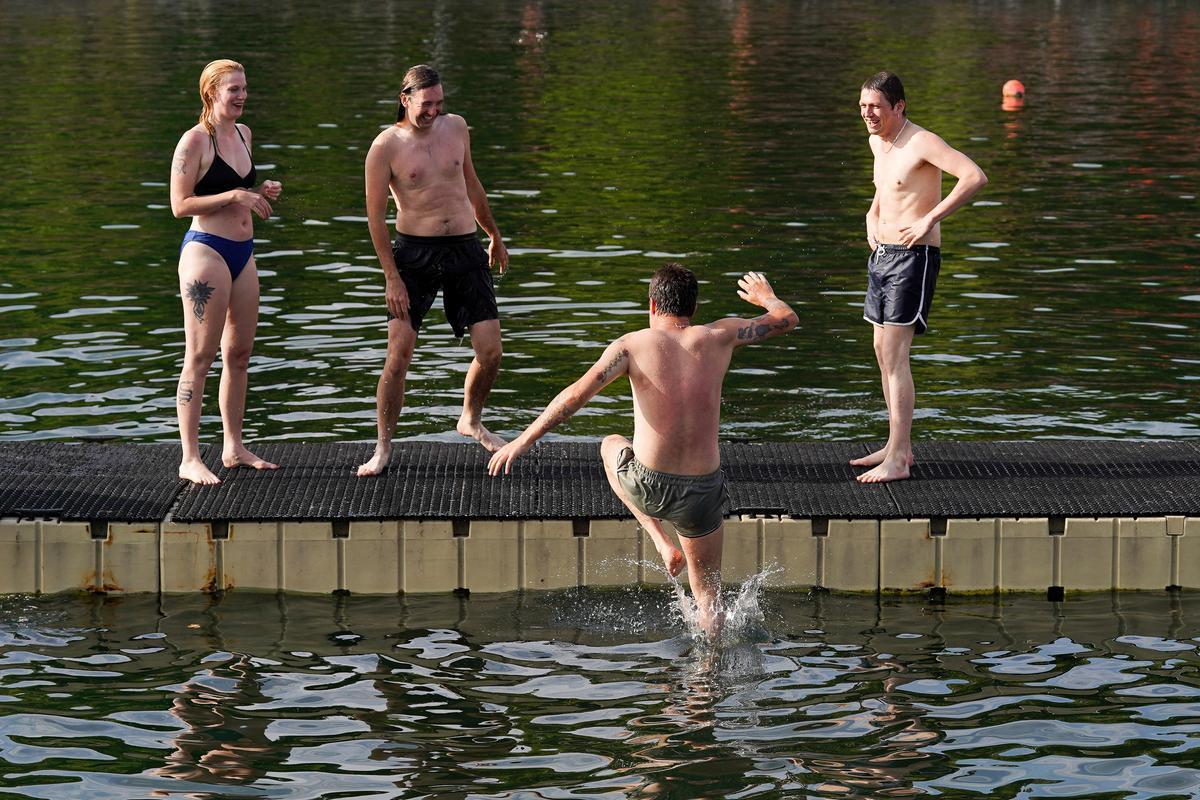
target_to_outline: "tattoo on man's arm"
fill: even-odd
[[[206,305],[216,290],[206,282],[195,280],[186,289],[187,298],[191,301],[193,313],[198,322],[203,322]]]
[[[555,401],[552,405],[552,413],[550,419],[550,428],[554,428],[568,420],[573,414],[567,403],[560,401]]]
[[[177,404],[182,405],[186,405],[190,403],[194,395],[192,380],[181,380],[178,386],[177,393]]]
[[[790,327],[790,323],[787,319],[772,324],[756,323],[749,324],[738,329],[737,336],[738,340],[751,341],[755,341],[760,340],[770,335],[772,331],[785,331]]]
[[[610,362],[603,367],[597,378],[598,383],[604,383],[608,381],[609,377],[620,364],[623,360],[628,358],[628,351],[622,348]]]

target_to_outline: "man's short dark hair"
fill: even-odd
[[[891,106],[895,107],[899,102],[904,101],[906,106],[903,112],[906,116],[907,106],[903,85],[900,78],[896,75],[887,71],[880,71],[864,82],[862,89],[878,91],[882,94]]]
[[[404,75],[400,96],[409,95],[416,91],[438,85],[441,83],[439,74],[434,68],[428,65],[421,64],[411,67]],[[406,115],[402,100],[398,100],[397,122],[402,121]]]
[[[656,271],[650,282],[649,297],[655,301],[657,314],[674,316],[691,317],[696,311],[699,288],[697,279],[692,271],[675,262],[669,262]]]

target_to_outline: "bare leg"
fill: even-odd
[[[687,562],[689,582],[697,605],[699,627],[710,639],[719,636],[724,619],[720,596],[723,549],[723,524],[714,531],[700,538],[680,537],[680,543]]]
[[[881,366],[887,374],[889,419],[889,436],[882,461],[872,469],[858,477],[859,482],[874,483],[905,479],[909,477],[912,460],[911,429],[915,398],[915,390],[911,372],[909,355],[915,330],[914,326],[884,326],[880,354]]]
[[[179,477],[200,484],[217,484],[219,480],[200,459],[198,433],[205,382],[220,343],[230,295],[230,276],[223,259],[207,246],[195,242],[186,244],[181,252],[179,267],[180,290],[183,304],[185,336],[185,355],[177,389],[176,404],[182,447]]]
[[[873,346],[880,372],[883,396],[888,410],[889,427],[890,425],[891,415],[888,373],[884,366],[883,354],[882,350],[885,325],[873,325]],[[853,466],[875,466],[883,461],[887,449],[886,446],[864,457],[853,459],[848,463]]]
[[[220,402],[224,431],[222,461],[225,467],[249,466],[258,469],[277,469],[276,465],[257,456],[245,448],[242,437],[247,381],[248,364],[253,347],[258,317],[259,283],[255,262],[252,257],[230,289],[231,294],[222,341],[222,374],[220,386]]]
[[[675,546],[671,536],[665,531],[660,521],[647,515],[632,504],[617,480],[616,467],[619,456],[623,449],[631,446],[628,440],[618,435],[611,435],[602,440],[601,455],[608,481],[614,493],[630,511],[642,527],[650,536],[670,576],[677,576],[685,566],[684,554]]]
[[[489,452],[495,452],[506,444],[505,440],[489,431],[482,423],[482,413],[485,402],[496,380],[502,355],[501,332],[498,320],[489,320],[473,324],[469,329],[472,345],[475,355],[469,368],[465,382],[463,411],[456,427],[457,433],[474,438]]]
[[[379,475],[384,470],[390,457],[392,439],[399,416],[403,407],[406,375],[411,361],[416,340],[416,332],[407,319],[391,319],[388,324],[387,352],[384,367],[377,386],[377,442],[373,457],[356,469],[359,477]]]

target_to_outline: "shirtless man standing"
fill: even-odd
[[[561,392],[520,436],[494,454],[488,468],[491,475],[510,472],[512,462],[530,449],[539,438],[569,418],[617,377],[628,374],[634,400],[634,436],[632,444],[619,434],[604,438],[600,451],[610,486],[652,539],[671,576],[677,575],[686,563],[702,629],[711,636],[720,628],[719,594],[723,536],[723,510],[727,497],[718,444],[722,384],[735,348],[788,332],[798,324],[797,314],[776,296],[763,274],[751,272],[739,279],[739,297],[767,311],[755,319],[724,318],[703,326],[691,323],[698,299],[698,284],[693,272],[671,262],[654,273],[649,290],[649,327],[615,339],[585,375]],[[680,536],[681,553],[663,527],[662,520],[671,522]]]
[[[446,315],[457,337],[470,333],[474,356],[466,377],[463,408],[456,430],[474,438],[492,453],[506,442],[482,426],[483,405],[496,379],[502,352],[500,327],[490,268],[497,265],[503,275],[509,258],[471,159],[468,127],[463,117],[443,112],[444,94],[437,71],[421,64],[406,71],[400,96],[396,123],[377,135],[366,157],[365,178],[368,225],[373,245],[385,276],[388,334],[386,361],[377,388],[377,444],[372,458],[357,468],[358,476],[379,475],[386,467],[391,453],[391,441],[404,399],[405,378],[422,321],[441,289]],[[390,194],[397,206],[396,241],[391,243],[385,217]],[[486,255],[476,233],[476,221],[491,238]]]
[[[851,460],[851,465],[873,467],[857,477],[860,482],[873,483],[909,478],[912,463],[911,428],[916,396],[908,357],[914,334],[926,331],[933,292],[940,265],[940,222],[964,204],[988,182],[984,173],[970,158],[947,145],[940,137],[908,120],[903,87],[898,77],[885,71],[877,73],[864,83],[860,96],[860,112],[870,135],[869,143],[874,156],[875,195],[866,219],[867,241],[873,252],[868,262],[868,287],[863,316],[874,325],[873,338],[889,420],[889,437],[885,447],[863,458]],[[940,195],[943,170],[957,178],[957,184],[945,198]]]

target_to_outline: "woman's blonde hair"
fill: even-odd
[[[214,100],[218,89],[222,81],[230,74],[236,72],[245,72],[244,67],[238,62],[228,59],[218,59],[207,64],[201,74],[199,81],[199,90],[203,106],[199,117],[199,121],[211,135],[215,135],[215,128],[212,121]]]

